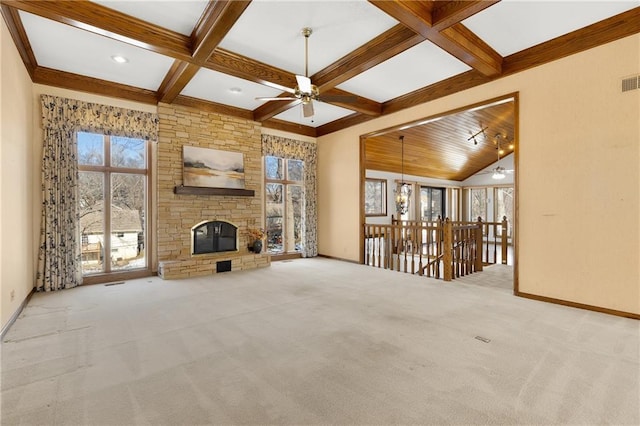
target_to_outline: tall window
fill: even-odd
[[[364,208],[366,216],[387,216],[387,200],[386,196],[387,192],[386,185],[387,181],[383,179],[366,178],[365,185],[365,204]]]
[[[301,252],[303,248],[304,194],[303,178],[304,162],[300,160],[287,159],[273,156],[265,156],[266,223],[267,239],[267,249],[269,253],[278,254]]]
[[[487,212],[487,188],[472,188],[470,191],[470,221],[476,222],[479,216],[485,223],[488,219]]]
[[[147,144],[144,140],[90,133],[77,132],[79,172],[79,207],[82,244],[82,269],[84,275],[147,268],[146,246],[147,190],[148,161]]]
[[[421,212],[422,220],[429,221],[433,221],[437,220],[439,215],[443,220],[445,217],[445,188],[438,188],[422,186],[420,190]]]
[[[511,231],[513,228],[513,218],[514,196],[514,187],[495,187],[496,195],[496,215],[495,222],[501,222],[505,215],[508,223],[507,232],[508,237],[511,237]],[[501,235],[501,228],[498,228],[498,235]]]

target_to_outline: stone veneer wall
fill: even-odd
[[[248,238],[246,234],[247,227],[262,227],[263,191],[263,180],[261,146],[261,125],[256,122],[180,106],[160,103],[158,107],[159,125],[157,176],[157,236],[158,274],[165,279],[204,275],[216,273],[216,261],[232,260],[232,270],[250,269],[270,265],[270,257],[267,253],[253,254],[247,250]],[[244,153],[245,188],[255,191],[255,197],[239,196],[194,195],[174,194],[174,187],[182,184],[182,155],[183,145],[239,152]],[[238,226],[239,251],[191,256],[191,227],[205,220],[226,220]]]

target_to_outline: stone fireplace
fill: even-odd
[[[258,254],[248,251],[249,238],[246,229],[259,227],[263,220],[263,187],[261,126],[257,122],[173,104],[160,103],[158,107],[159,123],[159,135],[157,147],[157,228],[156,235],[158,275],[164,279],[175,279],[216,274],[220,272],[244,270],[270,266],[270,255],[264,252]],[[184,145],[244,153],[245,192],[178,191],[183,185],[183,149]]]
[[[237,226],[227,221],[213,220],[215,221],[204,221],[191,228],[192,238],[192,255],[233,251],[237,251],[238,245]]]

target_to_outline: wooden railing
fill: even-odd
[[[484,265],[496,263],[497,245],[502,244],[501,262],[507,264],[507,223],[505,217],[502,222],[452,222],[448,220],[426,221],[415,221],[397,220],[392,218],[392,224],[364,224],[364,249],[363,258],[366,265],[436,278],[441,278],[446,281],[482,270]],[[501,227],[500,243],[497,240],[497,226]]]

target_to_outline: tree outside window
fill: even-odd
[[[145,140],[83,132],[78,132],[79,196],[80,227],[82,246],[82,274],[105,273],[122,270],[145,268],[148,264],[145,253],[147,182],[147,144]]]
[[[365,204],[364,208],[366,216],[387,216],[387,201],[386,197],[387,193],[386,180],[382,179],[367,178],[365,182]]]
[[[272,156],[265,156],[266,229],[267,233],[267,252],[274,254],[280,254],[303,251],[304,191],[303,180],[304,162],[300,160],[288,159]]]

